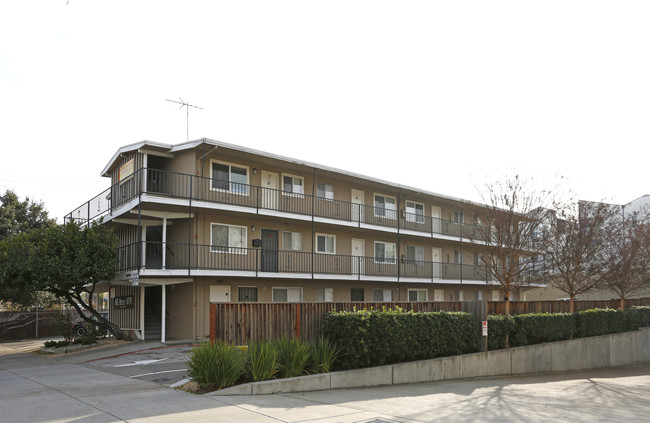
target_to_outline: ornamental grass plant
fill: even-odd
[[[225,388],[234,385],[244,373],[246,368],[246,356],[244,352],[221,341],[207,342],[194,347],[189,354],[187,360],[188,374],[198,385],[202,390],[212,390]]]

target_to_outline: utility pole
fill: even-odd
[[[201,107],[195,106],[188,103],[184,101],[179,97],[180,101],[170,100],[171,99],[166,99],[166,101],[172,102],[181,105],[179,109],[185,107],[186,107],[186,115],[187,135],[187,141],[189,141],[189,108],[192,107],[198,109],[204,109]]]

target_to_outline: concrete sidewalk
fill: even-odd
[[[295,394],[219,397],[195,395],[162,387],[156,384],[112,374],[74,363],[96,358],[101,353],[88,351],[85,356],[58,358],[42,357],[22,352],[0,355],[0,422],[160,422],[323,422],[474,422],[599,421],[645,421],[650,411],[650,365],[561,373],[461,380],[354,389],[343,389]],[[126,353],[142,347],[144,343],[104,349],[101,354],[105,356]]]

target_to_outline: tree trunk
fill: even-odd
[[[626,297],[622,296],[620,298],[620,309],[621,311],[625,309],[625,298]]]
[[[131,340],[131,338],[116,325],[110,322],[106,319],[93,308],[92,305],[85,304],[80,298],[76,299],[71,296],[65,296],[66,301],[75,309],[83,320],[94,325],[96,324],[110,332],[117,340]],[[86,316],[80,307],[80,305],[93,316],[94,316],[96,320]]]

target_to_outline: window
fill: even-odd
[[[384,217],[390,219],[396,219],[396,199],[393,197],[375,194],[374,199],[374,217]]]
[[[388,302],[392,301],[392,291],[389,289],[373,289],[373,301],[377,301]]]
[[[211,252],[226,252],[238,254],[247,254],[246,246],[247,244],[247,228],[245,227],[226,225],[213,223],[211,226]]]
[[[334,195],[333,186],[328,184],[318,182],[316,186],[316,195],[318,198],[329,199],[334,199]]]
[[[483,299],[483,292],[481,291],[475,291],[474,294],[474,300],[477,301],[482,301]]]
[[[296,232],[288,232],[286,231],[282,233],[283,237],[283,249],[286,250],[302,251],[302,233]]]
[[[272,288],[272,302],[302,302],[302,288]]]
[[[454,292],[454,301],[464,301],[464,294],[463,290],[458,290]]]
[[[283,195],[288,193],[293,194],[304,194],[304,178],[296,176],[283,174]]]
[[[474,265],[481,265],[482,263],[480,256],[478,253],[474,253]]]
[[[248,167],[221,162],[212,161],[212,170],[211,189],[228,191],[239,194],[247,195],[248,191]]]
[[[412,201],[406,201],[406,221],[409,222],[424,223],[424,205],[420,203],[410,202]]]
[[[463,256],[462,252],[458,251],[459,250],[454,250],[454,263],[457,264],[462,264],[463,262]]]
[[[319,302],[332,302],[334,301],[333,292],[333,288],[317,288],[316,293],[316,301]]]
[[[320,253],[335,254],[335,236],[333,235],[320,234],[316,234],[316,251]]]
[[[258,302],[258,287],[238,287],[238,302]]]
[[[454,215],[453,220],[455,223],[463,223],[464,221],[464,215],[462,211],[454,211]]]
[[[351,288],[351,301],[354,302],[363,302],[364,300],[364,289],[362,288]]]
[[[408,301],[426,302],[428,298],[428,290],[424,289],[409,289],[408,292]]]
[[[374,244],[375,250],[375,263],[389,263],[394,264],[396,255],[396,244],[376,241]]]
[[[418,246],[407,246],[406,249],[407,255],[406,253],[407,264],[419,266],[424,266],[424,247]]]

